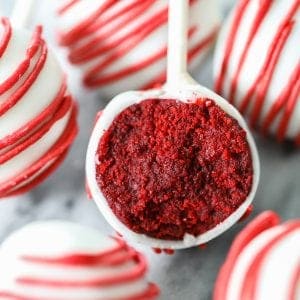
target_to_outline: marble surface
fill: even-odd
[[[53,0],[38,1],[32,21],[36,23],[41,23],[45,25],[45,34],[47,38],[53,45],[69,76],[70,88],[81,106],[79,118],[80,132],[70,154],[62,167],[43,184],[27,195],[2,201],[0,205],[0,243],[10,232],[31,221],[51,219],[66,219],[75,221],[98,228],[107,233],[112,233],[112,229],[103,219],[93,202],[87,200],[84,187],[84,168],[86,148],[96,113],[106,103],[99,93],[88,91],[81,87],[78,71],[65,61],[65,53],[55,45],[53,31],[55,21],[52,15],[51,4]],[[194,249],[179,251],[172,256],[154,254],[151,250],[138,246],[148,257],[150,265],[150,279],[156,282],[161,286],[162,292],[161,299],[169,300],[180,300],[184,299],[195,300],[210,300],[215,279],[220,266],[236,233],[245,226],[245,222],[235,226],[220,237],[210,243],[205,250]],[[278,145],[270,140],[256,137],[261,161],[261,182],[254,202],[255,210],[250,219],[262,210],[271,209],[280,213],[283,219],[295,218],[300,216],[300,186],[299,182],[300,160],[300,151],[288,145]],[[200,83],[212,87],[211,62],[211,57],[209,57],[199,73],[195,74]],[[0,0],[0,7],[2,14],[9,15],[14,1],[10,0]],[[221,1],[226,12],[233,1]]]

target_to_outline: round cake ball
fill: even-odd
[[[59,11],[59,40],[61,45],[68,47],[70,61],[82,68],[84,84],[91,88],[100,88],[107,96],[112,96],[128,90],[146,89],[165,82],[167,42],[168,0],[156,0],[138,1],[134,0],[120,1],[94,0],[77,0],[73,1],[65,1],[66,3]],[[189,36],[189,61],[191,69],[195,68],[202,60],[213,44],[220,24],[220,9],[217,0],[191,0]]]
[[[76,116],[77,111],[76,106],[71,96],[68,92],[66,84],[66,79],[55,57],[43,39],[41,27],[37,27],[33,33],[20,29],[13,29],[8,19],[2,18],[0,22],[0,122],[0,198],[22,193],[27,191],[35,186],[47,177],[62,161],[66,155],[77,133]]]
[[[255,193],[258,181],[259,165],[256,149],[250,133],[240,115],[230,104],[207,89],[202,88],[202,95],[196,90],[164,91],[160,89],[143,92],[128,92],[115,97],[106,107],[96,125],[89,144],[86,167],[87,179],[91,194],[108,222],[127,239],[146,244],[154,248],[177,249],[195,246],[205,243],[223,232],[240,219],[250,205]]]
[[[285,300],[289,299],[296,300],[300,300],[300,220],[295,220],[280,224],[279,216],[270,210],[261,214],[254,220],[237,236],[222,267],[217,279],[214,294],[214,300],[242,300],[246,299],[257,300],[264,300],[268,299]]]
[[[239,0],[222,29],[219,37],[215,54],[215,61],[214,68],[216,92],[222,95],[238,108],[247,118],[251,126],[257,128],[264,134],[275,136],[278,141],[291,140],[300,145],[300,53],[299,49],[300,31],[300,5],[299,0],[278,0],[274,1],[246,0]]]
[[[6,271],[0,273],[0,299],[58,300],[132,300],[151,300],[158,298],[159,290],[156,285],[147,282],[145,275],[148,266],[143,256],[127,245],[122,240],[104,236],[94,229],[73,223],[59,221],[33,222],[13,234],[0,246],[0,261],[1,269]]]

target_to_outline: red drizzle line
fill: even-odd
[[[88,34],[92,35],[97,30],[97,35],[88,42],[81,45],[77,48],[73,47],[69,57],[72,63],[81,63],[86,62],[100,55],[114,51],[115,47],[120,47],[124,43],[128,43],[129,40],[147,30],[147,28],[152,27],[156,28],[155,24],[150,24],[146,21],[133,28],[131,32],[116,39],[112,38],[125,26],[131,21],[143,13],[147,11],[152,4],[152,0],[141,3],[137,8],[135,2],[127,6],[122,10],[105,18],[105,13],[97,23],[92,24]],[[155,17],[155,19],[161,19],[161,15],[160,11]],[[133,12],[130,14],[126,13],[129,9]],[[116,18],[120,18],[124,16],[118,23]],[[107,41],[102,45],[102,40]],[[110,25],[116,23],[113,27]],[[162,17],[165,17],[164,13]],[[108,30],[107,27],[111,27]]]
[[[35,71],[30,74],[34,79],[27,78],[27,86],[25,85],[22,90],[17,92],[14,98],[4,103],[5,105],[0,106],[0,115],[4,114],[10,107],[10,102],[12,107],[15,103],[14,102],[18,101],[28,89],[28,84],[32,83],[39,74],[43,66],[46,59],[47,53],[47,49],[44,42],[41,41],[42,28],[38,26],[32,38],[31,44],[27,50],[26,57],[24,60],[13,73],[10,77],[7,78],[4,82],[0,84],[0,95],[2,95],[14,86],[26,72],[30,66],[30,62],[34,57],[37,53],[40,47],[43,47],[42,51],[42,55],[40,57],[38,62],[35,67]],[[9,28],[9,35],[5,36],[9,44],[11,36],[12,29],[10,23],[6,24]],[[8,20],[3,22],[9,22]]]
[[[103,71],[106,68],[113,64],[118,59],[125,55],[138,45],[148,36],[167,21],[167,9],[166,9],[156,14],[152,21],[148,20],[138,26],[133,30],[126,36],[120,40],[115,41],[119,44],[113,44],[113,48],[119,45],[118,51],[109,52],[108,57],[102,62],[95,65],[84,77],[84,81],[87,86],[94,87],[100,86],[119,79],[125,76],[127,76],[142,69],[143,68],[148,66],[163,58],[164,56],[163,50],[159,50],[159,51],[151,55],[146,59],[121,71],[110,74],[104,75],[99,78],[98,73]],[[108,49],[100,49],[95,55],[103,55]],[[93,56],[89,58],[93,58]]]
[[[230,60],[233,48],[238,31],[239,26],[244,15],[247,7],[249,3],[249,0],[242,0],[238,2],[238,5],[235,11],[235,13],[231,27],[230,33],[228,35],[228,39],[225,48],[223,62],[222,60],[220,71],[215,83],[215,91],[219,94],[223,93],[222,92],[224,82],[228,64]]]
[[[3,38],[0,42],[0,58],[2,57],[7,47],[11,37],[12,32],[10,24],[8,20],[9,19],[3,18],[1,20],[1,24],[2,24],[4,29]]]
[[[157,299],[158,296],[160,292],[159,288],[154,284],[153,283],[149,283],[147,289],[143,292],[137,295],[132,296],[128,297],[119,298],[119,300],[152,300]],[[45,297],[40,298],[34,297],[27,297],[13,293],[7,292],[1,292],[0,290],[0,297],[4,297],[4,299],[11,300],[58,300],[56,299]],[[108,299],[108,298],[104,300],[116,300],[114,299],[110,298]],[[103,300],[103,298],[99,299],[93,299],[96,300]]]
[[[67,88],[65,80],[62,83],[61,89],[59,91],[57,95],[49,105],[48,107],[37,116],[22,127],[21,127],[15,132],[7,136],[1,140],[0,141],[0,149],[2,149],[17,142],[21,140],[22,137],[30,135],[34,130],[35,129],[41,125],[43,121],[49,119],[49,116],[53,116],[55,113],[59,108],[64,101],[70,97],[65,97]]]
[[[61,37],[61,44],[65,46],[68,46],[72,44],[79,39],[85,37],[85,34],[88,29],[88,27],[92,25],[94,21],[95,21],[108,9],[113,5],[117,3],[117,0],[105,0],[91,15],[76,26],[67,33],[62,36]],[[77,3],[77,1],[72,1],[74,2],[69,5],[69,8],[73,5]]]
[[[232,273],[235,267],[237,261],[244,248],[257,236],[263,232],[280,224],[279,216],[271,211],[268,211],[261,214],[249,224],[246,227],[237,237],[231,247],[226,260],[219,273],[216,283],[214,293],[214,300],[227,299],[227,294]],[[300,226],[300,221],[294,221],[284,224],[283,231],[279,233],[268,242],[254,257],[243,279],[241,290],[240,299],[256,299],[256,294],[259,276],[261,269],[266,258],[274,248],[279,243],[290,234],[296,230],[299,230]],[[296,291],[296,286],[300,277],[300,265],[297,265],[297,268],[291,282],[291,286],[289,291],[290,295],[295,295]],[[293,300],[292,296],[287,299]]]
[[[70,113],[69,121],[63,133],[59,139],[51,149],[32,165],[10,180],[0,183],[0,198],[27,192],[41,182],[47,177],[57,168],[64,158],[77,133],[77,125],[76,120],[77,112],[77,108],[71,96],[67,95],[67,89],[65,80],[63,80],[59,92],[49,105],[38,115],[16,131],[0,140],[0,165],[5,163],[12,159],[40,140],[52,127],[55,123]],[[3,102],[0,106],[0,116],[6,113],[17,104],[33,85],[42,71],[46,62],[48,51],[45,41],[41,37],[42,31],[42,27],[37,27],[33,35],[29,46],[26,52],[26,56],[10,77],[0,84],[0,95],[4,95],[8,91],[13,88],[17,87],[16,91]],[[12,29],[8,19],[2,17],[1,22],[4,28],[3,38],[0,42],[0,58],[4,55],[12,36]],[[38,54],[38,56],[28,75],[30,66]]]
[[[55,279],[52,280],[48,279],[41,279],[26,277],[22,277],[18,278],[17,283],[29,286],[57,287],[67,288],[76,287],[88,287],[92,288],[103,287],[111,286],[117,284],[122,284],[134,281],[143,278],[146,272],[147,268],[145,261],[140,254],[136,253],[134,260],[136,263],[135,267],[126,273],[112,277],[102,278],[90,280],[81,280],[83,281],[74,280],[74,281],[66,279],[64,281],[60,281]]]
[[[80,1],[78,0],[70,0],[65,2],[67,3],[65,4],[60,8],[59,7],[58,14],[62,14],[66,12],[74,5],[78,2]]]
[[[125,283],[136,280],[143,277],[147,269],[147,264],[142,255],[130,248],[120,239],[115,239],[118,243],[117,246],[104,252],[95,255],[75,254],[71,254],[63,257],[55,258],[27,257],[29,256],[22,257],[22,259],[33,264],[81,267],[96,267],[103,266],[101,267],[111,266],[111,267],[124,264],[130,261],[134,261],[136,264],[129,272],[119,275],[115,275],[112,277],[101,278],[88,281],[68,281],[68,279],[64,280],[63,282],[55,279],[51,280],[38,279],[27,277],[18,278],[18,283],[26,285],[38,286],[69,287],[99,287]]]
[[[74,140],[76,136],[78,131],[76,119],[77,117],[77,106],[73,103],[71,110],[71,116],[68,124],[64,132],[60,138],[45,155],[38,160],[32,165],[11,180],[0,184],[0,197],[5,197],[22,194],[30,190],[42,182],[51,174],[55,171],[62,162],[68,152],[70,147]],[[51,165],[40,173],[39,173],[47,164]]]
[[[231,84],[229,96],[231,103],[234,103],[236,92],[238,82],[237,81],[248,53],[250,46],[258,30],[271,6],[272,2],[268,0],[262,0],[257,14],[251,28],[249,36],[247,40],[245,48],[244,48],[236,71],[233,77]]]
[[[241,111],[244,112],[247,106],[249,105],[251,97],[251,93],[256,95],[254,102],[254,107],[250,116],[250,124],[254,127],[260,116],[262,110],[266,95],[272,79],[272,76],[276,67],[279,58],[281,54],[285,44],[292,30],[293,22],[288,21],[283,23],[280,27],[272,44],[271,45],[267,54],[267,58],[263,67],[259,74],[257,79],[249,90],[245,97],[242,101],[241,107]]]
[[[116,71],[107,71],[115,62],[123,57],[133,49],[139,46],[142,41],[155,31],[166,24],[168,16],[167,6],[161,9],[148,18],[136,25],[128,32],[119,37],[120,29],[130,25],[141,15],[151,8],[156,0],[148,0],[142,1],[138,0],[132,1],[123,7],[116,9],[115,8],[118,1],[106,0],[99,7],[95,12],[68,32],[59,36],[61,44],[69,47],[69,58],[72,63],[77,64],[87,63],[94,59],[99,58],[101,62],[95,62],[93,66],[87,70],[84,76],[84,84],[90,87],[100,87],[114,82],[140,71],[165,58],[166,54],[166,47],[163,46],[141,60],[128,66]],[[198,42],[190,52],[191,59],[207,48],[213,42],[218,29],[214,29],[205,39]],[[69,2],[58,11],[61,16],[79,2],[75,0]],[[158,81],[162,84],[165,74],[161,74],[154,80],[146,84],[147,87],[158,83]],[[197,1],[193,0],[189,2],[192,5]],[[86,37],[91,38],[86,42]]]
[[[117,245],[113,248],[109,249],[98,254],[89,255],[85,254],[74,253],[66,256],[55,258],[40,257],[24,256],[21,258],[25,261],[33,263],[39,263],[52,265],[73,266],[71,265],[91,266],[100,265],[111,266],[122,263],[129,258],[128,253],[128,248],[124,241],[120,239],[114,239],[117,241]]]
[[[231,275],[239,255],[248,244],[257,236],[261,233],[279,224],[280,220],[278,215],[271,211],[266,211],[260,215],[245,227],[245,228],[236,238],[231,247],[228,255],[225,262],[222,266],[216,281],[213,298],[215,300],[221,300],[226,299],[226,296],[230,280],[230,276]]]
[[[211,32],[208,36],[198,43],[191,49],[190,50],[188,54],[188,61],[189,63],[195,58],[207,49],[214,41],[219,29],[217,27],[215,30]],[[166,71],[163,71],[162,73],[155,78],[150,82],[142,87],[142,90],[146,90],[160,85],[164,82],[166,81]],[[189,37],[193,37],[192,36],[197,28],[191,28],[189,32]],[[163,56],[167,55],[167,47],[165,47]]]
[[[250,125],[253,127],[258,126],[260,117],[266,100],[266,96],[272,80],[274,72],[283,49],[292,31],[295,24],[294,18],[300,6],[300,1],[296,0],[292,5],[289,12],[282,22],[268,50],[265,62],[253,84],[239,104],[239,109],[244,115],[249,108],[253,103],[253,108],[250,114]],[[284,140],[290,122],[291,116],[299,95],[299,65],[298,63],[290,79],[279,98],[274,102],[262,123],[261,131],[265,134],[268,132],[277,116],[282,112],[282,116],[276,134],[279,141]],[[225,48],[225,53],[222,61],[220,70],[215,83],[215,89],[217,93],[222,94],[228,68],[234,46],[237,41],[237,36],[240,25],[248,7],[251,1],[249,0],[241,0],[236,8]],[[272,1],[262,0],[252,25],[250,29],[250,33],[245,45],[230,83],[229,96],[229,100],[232,104],[235,102],[237,86],[242,68],[244,64],[251,45],[263,21],[270,9],[273,3]],[[296,142],[300,144],[300,130]]]
[[[262,131],[265,135],[272,124],[279,112],[283,110],[286,117],[282,118],[277,135],[278,140],[281,141],[284,139],[284,135],[287,128],[288,122],[291,116],[291,114],[296,103],[297,98],[299,94],[300,74],[300,62],[296,67],[289,80],[289,84],[284,88],[281,94],[278,98],[274,103],[274,104],[267,115],[262,125]]]
[[[293,221],[295,222],[286,223],[285,226],[284,231],[277,235],[264,247],[257,254],[249,268],[246,273],[242,284],[242,288],[240,298],[243,299],[256,299],[256,294],[258,282],[258,275],[263,265],[265,259],[274,247],[280,242],[288,235],[295,231],[295,230],[299,230],[300,226],[300,221]]]
[[[288,299],[293,300],[297,300],[297,293],[299,288],[300,280],[300,261],[299,264],[296,268],[294,274],[293,274],[290,288],[289,292]]]
[[[47,48],[45,42],[41,40],[40,36],[41,32],[41,27],[37,27],[36,32],[36,37],[33,38],[34,42],[27,52],[28,59],[25,60],[18,68],[11,78],[8,79],[1,87],[3,91],[8,91],[25,73],[30,66],[30,62],[36,54],[41,46],[41,54],[34,68],[21,87],[12,95],[10,97],[7,101],[0,105],[0,118],[4,114],[10,109],[17,104],[31,87],[34,83],[44,67],[45,62],[47,58]]]
[[[33,288],[37,287],[42,288],[72,288],[76,289],[83,288],[99,288],[112,287],[137,281],[143,278],[147,269],[147,264],[143,256],[132,248],[128,247],[126,243],[120,239],[116,238],[117,245],[115,247],[94,255],[73,253],[73,254],[55,258],[24,256],[21,259],[34,265],[41,265],[47,267],[47,265],[51,265],[53,267],[61,267],[66,266],[69,268],[74,268],[74,272],[78,272],[80,267],[88,267],[92,268],[101,267],[109,267],[114,268],[132,262],[134,263],[129,270],[118,275],[103,277],[93,280],[85,280],[87,279],[71,281],[67,279],[62,280],[52,279],[54,280],[39,278],[23,277],[17,278],[16,284],[23,286]],[[157,286],[153,284],[149,284],[145,290],[141,293],[128,297],[125,295],[120,299],[129,300],[148,300],[156,298],[159,293]],[[4,291],[0,291],[0,296],[5,296],[11,299],[26,300],[24,299],[39,300],[55,300],[48,298],[29,298],[9,292]]]

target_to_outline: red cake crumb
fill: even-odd
[[[162,239],[181,240],[186,233],[196,236],[214,227],[233,213],[245,200],[251,190],[253,175],[251,153],[246,138],[246,132],[239,126],[238,122],[224,112],[214,101],[206,99],[200,99],[194,103],[185,103],[174,100],[149,99],[129,107],[120,113],[102,137],[98,146],[98,155],[99,163],[96,168],[97,181],[111,208],[117,217],[133,231],[153,237]]]

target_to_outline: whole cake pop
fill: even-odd
[[[2,18],[0,26],[0,136],[0,198],[22,193],[34,187],[48,176],[62,161],[66,155],[77,133],[76,116],[76,106],[67,89],[66,79],[56,59],[44,40],[42,36],[42,27],[37,27],[33,33],[23,29],[12,27],[8,18]]]
[[[149,300],[157,298],[159,291],[156,285],[147,282],[145,275],[148,266],[143,256],[127,245],[123,240],[106,237],[94,229],[73,223],[59,221],[33,222],[13,234],[0,246],[0,259],[1,269],[6,271],[0,274],[0,299],[61,300],[123,300]]]
[[[300,300],[300,220],[295,220],[280,224],[279,216],[270,210],[260,215],[248,225],[236,238],[222,267],[217,279],[214,294],[214,300],[242,300],[246,299],[257,300],[273,299],[280,300]]]
[[[171,0],[170,5],[168,69],[168,82],[163,88],[142,92],[126,92],[115,97],[107,106],[98,120],[92,135],[87,154],[86,172],[88,185],[92,195],[107,221],[120,233],[128,239],[143,243],[156,248],[169,249],[185,248],[202,244],[222,233],[240,219],[252,202],[257,186],[259,174],[259,166],[257,152],[252,138],[240,114],[226,101],[209,90],[197,84],[186,72],[186,27],[188,7],[187,0]]]
[[[144,1],[136,0],[119,1],[111,0],[74,0],[65,1],[65,5],[59,10],[59,43],[68,47],[70,61],[82,67],[84,75],[83,80],[85,85],[91,88],[99,88],[109,96],[114,96],[119,93],[127,90],[152,88],[156,83],[164,83],[165,79],[167,44],[167,36],[168,0],[148,0]],[[189,61],[192,69],[200,63],[214,42],[220,23],[220,9],[216,0],[192,0],[190,4],[189,51]]]
[[[271,1],[247,0],[239,0],[237,4],[221,31],[216,48],[214,69],[215,77],[215,91],[224,96],[246,116],[251,126],[257,128],[264,134],[275,135],[278,141],[292,140],[300,145],[300,53],[299,49],[300,31],[300,0],[275,0]]]

